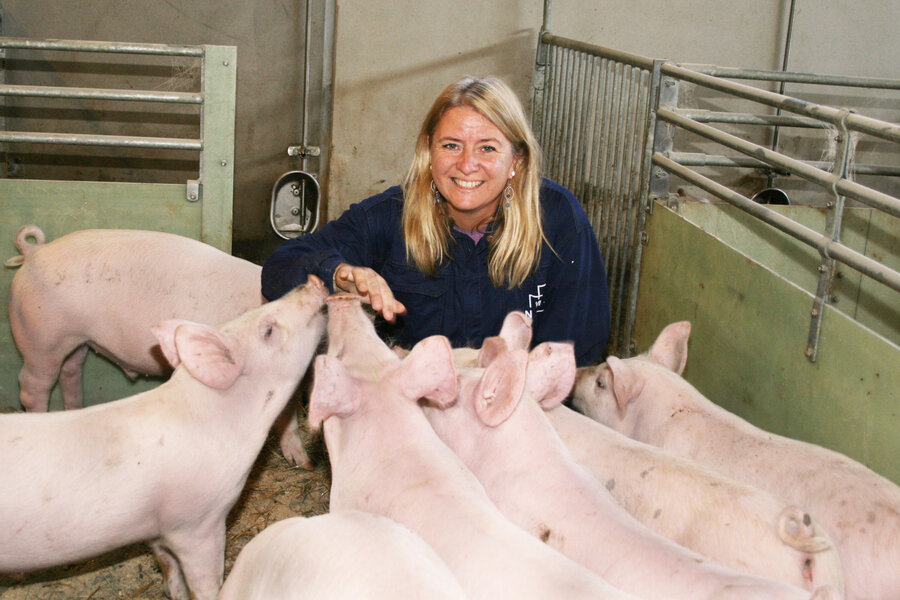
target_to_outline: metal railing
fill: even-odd
[[[36,62],[47,54],[70,53],[77,58],[90,53],[106,57],[112,55],[137,55],[181,58],[192,71],[199,69],[199,91],[189,92],[153,89],[118,89],[110,87],[86,87],[59,85],[13,85],[6,82],[6,64],[0,89],[0,101],[6,103],[6,99],[52,103],[53,110],[40,110],[29,104],[15,105],[17,119],[0,118],[0,141],[4,153],[13,154],[17,144],[30,144],[95,147],[100,146],[125,149],[176,150],[196,153],[196,164],[192,158],[187,163],[184,197],[189,202],[202,201],[205,194],[209,197],[202,211],[201,237],[218,248],[230,248],[234,165],[234,142],[236,63],[236,48],[232,46],[197,45],[191,46],[71,40],[59,40],[0,37],[0,56],[8,62],[14,51],[15,59]],[[177,106],[193,107],[180,113],[172,112],[174,121],[190,120],[187,137],[140,135],[148,132],[138,130],[132,135],[119,134],[121,128],[110,134],[102,129],[106,124],[84,107],[95,101],[103,101],[107,110],[121,103],[149,103],[166,107],[162,111],[175,111]],[[142,106],[135,119],[129,112],[128,124],[156,132],[160,114]],[[11,123],[17,124],[34,122],[39,131],[20,130],[31,127],[10,128]],[[77,127],[80,122],[87,132],[62,132],[62,128]],[[53,120],[59,110],[67,110],[63,117]],[[189,179],[195,171],[198,179]],[[12,171],[7,177],[17,177]],[[143,180],[137,183],[153,185]]]
[[[607,265],[612,311],[609,352],[627,356],[635,350],[632,339],[645,219],[655,200],[667,198],[671,173],[819,251],[821,261],[806,356],[815,361],[824,306],[829,300],[837,261],[899,292],[900,273],[840,243],[840,232],[846,197],[893,216],[900,216],[900,199],[851,180],[850,173],[900,176],[900,168],[888,165],[852,165],[851,133],[867,135],[892,144],[900,143],[900,125],[860,115],[849,109],[818,104],[724,79],[722,77],[892,89],[900,89],[900,80],[892,80],[721,68],[707,65],[693,68],[541,33],[534,77],[533,126],[545,153],[545,173],[573,191],[582,202],[593,224]],[[828,195],[825,232],[815,231],[735,191],[688,167],[711,166],[762,168],[800,177]],[[710,123],[744,124],[777,128],[783,126],[837,129],[841,146],[835,162],[799,160],[713,127]],[[777,114],[713,112],[677,108],[679,83],[684,82],[778,110]],[[738,153],[727,156],[673,151],[675,129],[687,131]]]

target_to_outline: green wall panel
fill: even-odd
[[[121,228],[159,230],[197,239],[201,236],[201,203],[185,201],[185,186],[177,184],[150,184],[0,179],[0,257],[4,261],[18,254],[14,244],[16,232],[24,224],[38,224],[50,241],[72,231],[93,228]],[[0,401],[0,408],[20,408],[18,397],[18,373],[22,363],[9,329],[7,300],[10,283],[15,273],[15,269],[5,268],[0,271]],[[116,367],[105,359],[93,354],[88,357],[84,387],[86,404],[93,404],[123,397],[157,385],[157,381],[142,378],[132,382]],[[51,407],[62,407],[58,387],[51,398]]]
[[[642,266],[635,329],[636,350],[645,351],[667,323],[687,319],[693,324],[685,377],[715,402],[764,429],[825,446],[849,455],[900,484],[900,363],[900,347],[831,307],[826,307],[817,362],[811,363],[805,355],[813,295],[667,208],[657,204],[648,222],[648,241]],[[705,206],[707,227],[723,229],[720,219],[732,219],[714,206]],[[738,224],[727,224],[732,241],[745,237]],[[744,245],[753,247],[758,255],[764,254],[758,244],[749,244],[747,236]],[[776,255],[787,248],[774,244]]]

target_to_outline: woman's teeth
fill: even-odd
[[[480,181],[466,181],[454,179],[454,183],[458,186],[467,189],[472,189],[484,183]]]

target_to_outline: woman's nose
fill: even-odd
[[[478,166],[475,154],[472,150],[464,149],[460,155],[458,160],[457,167],[462,173],[470,173],[475,171],[478,167]]]

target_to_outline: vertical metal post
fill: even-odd
[[[832,186],[833,200],[827,203],[828,212],[826,216],[826,232],[833,242],[840,242],[843,212],[845,201],[845,197],[836,190],[836,183],[843,178],[848,178],[850,168],[852,143],[850,134],[846,124],[846,117],[852,114],[850,110],[844,109],[844,116],[841,121],[838,140],[841,144],[840,166],[837,168]],[[816,294],[811,311],[811,319],[807,346],[805,354],[811,363],[816,361],[824,314],[824,308],[831,300],[832,289],[835,272],[835,260],[829,256],[825,250],[822,254],[822,261],[818,267],[819,275]]]

